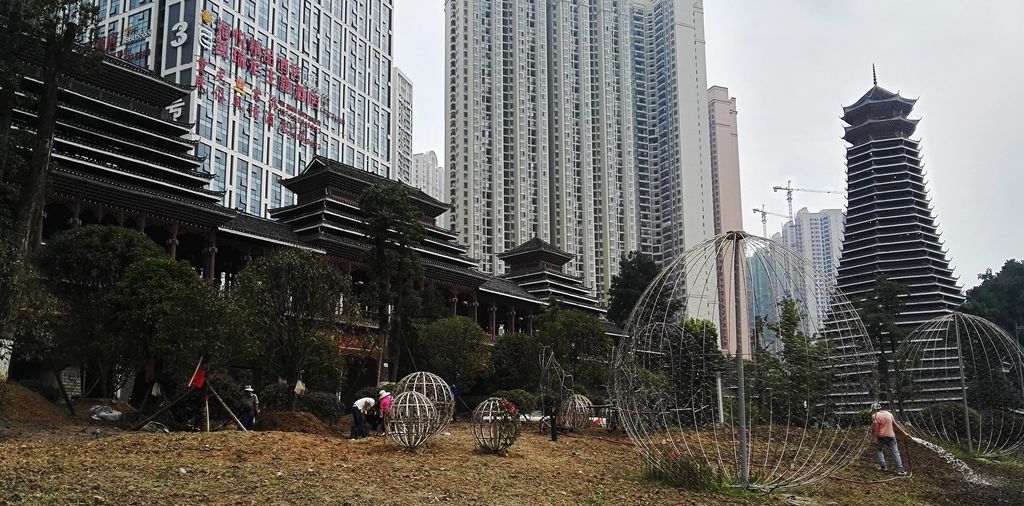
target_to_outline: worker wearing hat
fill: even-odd
[[[260,409],[259,404],[258,396],[254,393],[254,389],[249,385],[245,385],[243,389],[243,394],[241,402],[241,408],[239,411],[239,420],[247,430],[252,430],[255,422],[255,418]]]
[[[896,473],[901,476],[907,474],[904,470],[900,453],[895,435],[896,428],[905,433],[905,430],[896,422],[894,417],[889,411],[882,409],[881,404],[876,402],[871,405],[873,432],[876,438],[876,450],[880,468],[883,472],[887,470],[887,466],[883,450],[887,447],[891,451]]]
[[[380,426],[378,432],[380,436],[387,435],[387,424],[390,417],[390,408],[393,401],[393,397],[390,393],[383,389],[378,392],[378,404],[380,408]]]

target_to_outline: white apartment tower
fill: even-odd
[[[417,153],[412,155],[411,185],[423,191],[430,196],[443,202],[446,198],[444,195],[444,169],[438,165],[438,159],[434,151],[429,151],[425,153]]]
[[[730,96],[727,88],[720,86],[711,86],[707,93],[709,117],[712,180],[714,211],[714,235],[731,231],[743,231],[741,191],[739,160],[736,98]]]
[[[202,170],[215,174],[209,189],[224,192],[223,205],[265,217],[268,209],[295,204],[295,196],[281,185],[281,179],[297,175],[318,154],[387,177],[393,169],[390,150],[393,0],[326,0],[315,2],[264,0],[94,0],[98,12],[99,47],[173,81],[197,88],[188,99],[167,109],[177,119],[196,123],[197,155],[204,158]]]
[[[391,106],[394,116],[391,133],[391,158],[393,162],[393,170],[391,174],[391,178],[406,184],[412,184],[412,154],[413,110],[413,85],[410,79],[395,66],[392,77],[393,89]]]
[[[450,221],[486,273],[502,274],[504,266],[498,255],[536,236],[574,256],[566,273],[579,277],[594,294],[604,297],[621,255],[638,247],[636,185],[630,21],[626,0],[448,0],[446,4],[449,63],[447,67],[446,158],[449,169],[449,194],[454,210]]]
[[[842,209],[824,209],[818,212],[811,212],[806,208],[802,208],[795,214],[794,219],[784,224],[781,232],[773,235],[772,240],[780,243],[800,254],[814,266],[817,273],[825,278],[816,282],[807,279],[804,287],[795,287],[797,291],[805,293],[808,288],[812,289],[822,281],[834,283],[838,274],[838,266],[844,236],[845,214]],[[825,294],[806,294],[808,317],[811,322],[810,328],[819,328],[820,318],[830,302]]]
[[[715,211],[710,138],[703,13],[702,0],[631,0],[631,26],[634,66],[632,80],[635,109],[638,200],[639,204],[639,237],[641,250],[651,255],[660,263],[668,263],[687,249],[713,236]]]
[[[736,98],[730,97],[727,87],[713,86],[707,90],[708,118],[710,139],[711,173],[714,217],[714,234],[718,235],[726,232],[743,230],[739,162]],[[736,349],[736,298],[728,295],[733,293],[733,269],[722,265],[720,260],[718,267],[718,280],[719,312],[722,346],[732,355]],[[750,327],[746,298],[740,300],[741,327]],[[748,339],[744,344],[744,349],[750,350],[750,343]],[[748,280],[740,278],[741,287]]]

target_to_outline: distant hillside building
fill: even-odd
[[[920,119],[908,118],[917,99],[908,99],[880,87],[876,84],[852,105],[844,108],[843,119],[846,123],[844,139],[852,145],[847,148],[847,180],[848,200],[845,233],[838,268],[838,286],[852,302],[862,298],[873,289],[878,277],[882,276],[909,287],[910,293],[903,298],[904,309],[897,323],[909,330],[926,321],[953,311],[965,301],[943,247],[927,192],[918,141],[911,138]]]

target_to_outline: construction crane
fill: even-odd
[[[767,233],[767,216],[771,215],[784,218],[788,218],[785,215],[765,210],[765,206],[764,203],[760,209],[756,208],[753,209],[753,212],[761,214],[761,220],[763,232],[762,233],[762,237],[768,238]]]
[[[829,194],[844,194],[847,192],[839,191],[796,188],[791,186],[791,180],[788,180],[786,186],[773,186],[773,191],[776,192],[782,190],[786,191],[788,207],[788,219],[792,220],[794,218],[793,213],[793,191]]]

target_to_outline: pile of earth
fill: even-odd
[[[70,424],[72,421],[66,409],[49,401],[41,395],[12,381],[0,387],[0,420],[12,424],[31,424],[43,427],[56,427]]]
[[[328,435],[332,434],[332,430],[321,421],[311,414],[306,412],[274,411],[259,414],[254,429],[262,431],[300,432],[309,434]]]

